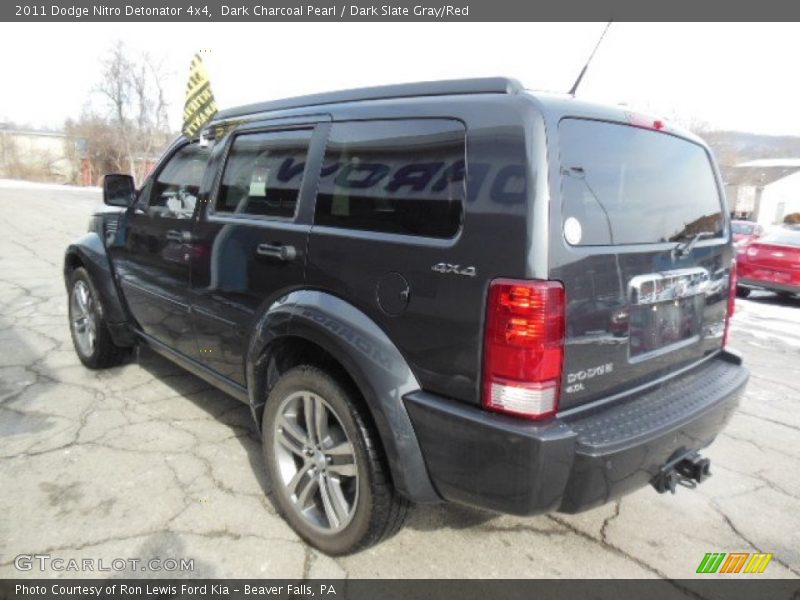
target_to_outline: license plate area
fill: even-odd
[[[790,283],[790,273],[775,270],[765,269],[760,269],[754,272],[754,277],[757,279],[775,282],[778,283]]]
[[[630,314],[629,323],[629,361],[637,362],[687,346],[699,340],[701,335],[706,294],[710,284],[709,271],[699,267],[638,276],[633,278],[629,285]]]
[[[702,307],[698,304],[705,299],[698,296],[631,308],[629,334],[629,357],[632,361],[645,359],[650,356],[681,347],[699,339],[702,323]]]

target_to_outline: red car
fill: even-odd
[[[733,220],[731,223],[731,230],[734,244],[739,245],[745,245],[759,238],[763,235],[763,227],[755,222],[740,220]]]
[[[737,294],[741,297],[747,297],[752,289],[766,289],[787,296],[800,293],[800,230],[783,229],[772,232],[748,244],[739,246],[737,250]]]

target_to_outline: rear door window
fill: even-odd
[[[312,130],[303,129],[240,134],[234,138],[223,173],[222,180],[214,210],[222,214],[251,215],[270,218],[292,219],[296,212],[298,197],[305,169]]]
[[[573,245],[598,245],[643,244],[684,240],[703,233],[705,238],[722,236],[724,224],[721,199],[709,156],[702,146],[676,136],[632,126],[580,119],[563,119],[559,126],[561,155],[562,213],[567,241]]]
[[[332,127],[323,165],[316,205],[315,224],[362,230],[441,238],[453,237],[460,228],[465,190],[465,129],[460,122],[441,119],[410,119],[335,123]]]

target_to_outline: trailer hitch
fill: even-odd
[[[702,457],[698,452],[693,451],[670,461],[661,468],[651,483],[658,493],[669,491],[674,494],[678,485],[685,487],[692,488],[701,483],[711,476],[710,467],[710,459]]]

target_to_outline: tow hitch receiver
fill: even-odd
[[[674,494],[678,485],[691,488],[704,481],[711,476],[710,467],[710,459],[701,457],[698,452],[692,452],[669,462],[663,466],[651,483],[658,493],[669,491]]]

